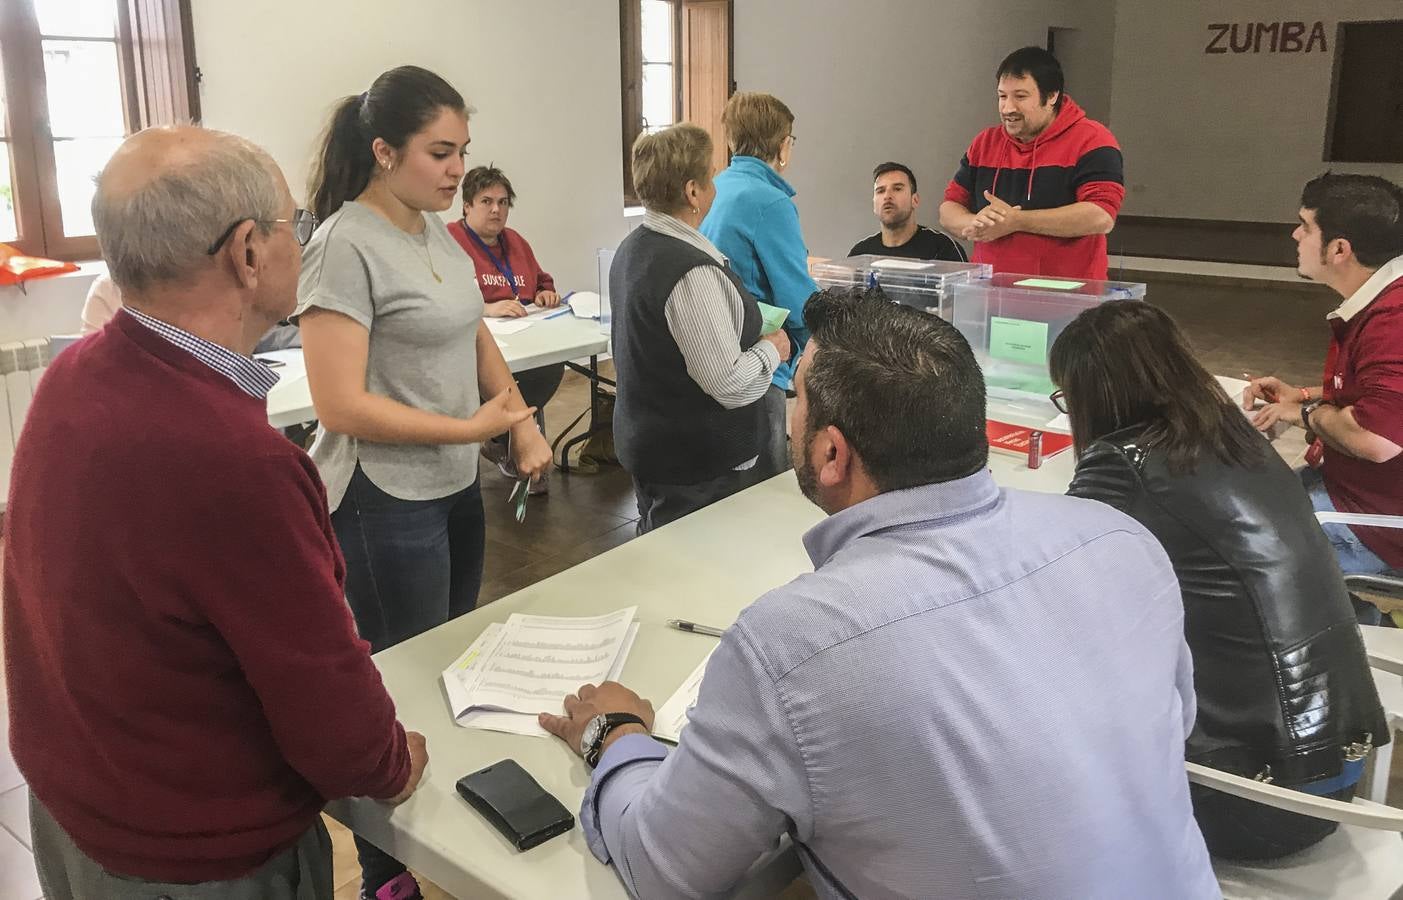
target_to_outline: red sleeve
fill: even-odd
[[[369,645],[358,637],[341,581],[343,566],[330,527],[324,492],[309,461],[290,455],[256,459],[216,497],[221,515],[239,540],[223,544],[210,557],[202,610],[238,660],[244,678],[258,696],[279,749],[288,762],[327,800],[357,796],[390,798],[403,789],[410,771],[407,742],[392,702],[369,655]]]
[[[1355,420],[1361,427],[1403,447],[1403,306],[1376,312],[1356,336],[1352,355],[1354,360],[1356,388],[1359,395],[1352,405]]]
[[[1125,196],[1124,185],[1112,182],[1090,182],[1077,188],[1076,199],[1080,202],[1089,202],[1100,206],[1113,218],[1117,217]]]

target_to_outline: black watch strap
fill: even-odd
[[[1323,399],[1315,399],[1306,402],[1302,406],[1301,415],[1303,428],[1307,431],[1312,431],[1310,423],[1310,415],[1320,406],[1324,404]]]
[[[647,725],[642,718],[630,713],[610,713],[605,715],[604,725],[593,744],[585,755],[585,761],[591,767],[596,766],[602,754],[603,746],[608,736],[615,728],[628,724]]]

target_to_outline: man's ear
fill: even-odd
[[[830,425],[822,429],[815,437],[815,448],[821,456],[816,467],[820,484],[826,487],[838,487],[850,482],[855,460],[850,442],[836,426]]]
[[[219,265],[228,267],[243,288],[254,288],[257,284],[257,272],[262,263],[262,256],[266,249],[263,242],[257,240],[259,233],[255,222],[251,218],[239,224],[216,254],[216,260]]]

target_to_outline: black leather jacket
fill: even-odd
[[[1164,452],[1141,446],[1142,427],[1121,430],[1092,444],[1080,458],[1069,494],[1109,503],[1142,523],[1162,543],[1179,577],[1185,610],[1185,634],[1194,660],[1198,714],[1186,748],[1187,759],[1251,777],[1269,765],[1275,783],[1291,786],[1339,774],[1345,745],[1371,737],[1373,745],[1388,743],[1389,734],[1340,570],[1296,474],[1270,449],[1254,468],[1230,467],[1210,453],[1201,456],[1192,474],[1172,475]]]

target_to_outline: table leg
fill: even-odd
[[[568,360],[567,367],[588,377],[590,382],[590,413],[589,424],[585,432],[565,442],[561,450],[561,459],[559,465],[560,470],[568,473],[570,469],[569,454],[572,447],[587,440],[600,428],[599,415],[600,385],[615,386],[613,381],[599,375],[597,355],[590,355],[588,369]]]

